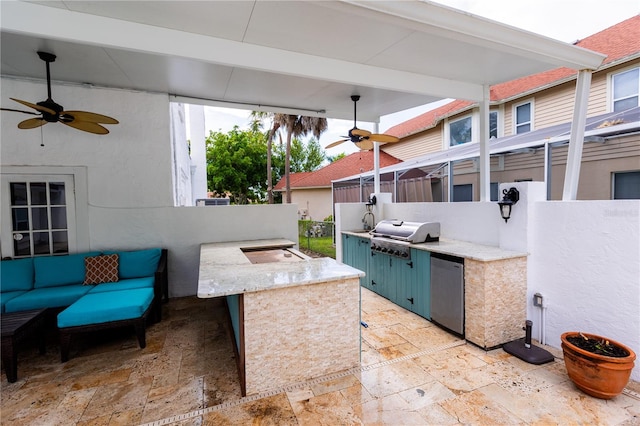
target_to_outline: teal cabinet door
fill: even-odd
[[[343,244],[343,263],[365,272],[365,276],[360,278],[360,284],[365,287],[371,289],[369,274],[369,266],[370,248],[369,239],[346,234],[343,234],[342,238]]]
[[[408,310],[413,311],[416,301],[413,292],[416,272],[413,260],[409,260],[400,258],[393,258],[392,268],[393,270],[393,275],[396,281],[396,292],[395,303]]]
[[[430,320],[430,252],[421,250],[412,249],[412,261],[414,262],[415,278],[412,288],[412,295],[414,302],[412,311],[421,316]]]

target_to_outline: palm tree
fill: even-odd
[[[290,178],[290,154],[292,137],[296,137],[305,136],[311,132],[318,140],[321,134],[326,130],[328,126],[326,118],[320,117],[313,117],[276,113],[273,119],[274,127],[277,122],[280,127],[284,128],[287,132],[286,141],[285,164],[285,181],[286,203],[291,203]]]
[[[293,137],[299,137],[312,133],[318,140],[323,132],[327,130],[328,126],[326,118],[320,117],[313,117],[276,113],[269,113],[253,111],[251,117],[255,120],[261,120],[268,117],[272,117],[272,124],[269,131],[268,140],[267,166],[268,192],[269,203],[273,204],[273,199],[271,179],[271,142],[280,129],[286,130],[285,174],[285,181],[286,203],[291,203],[290,178],[290,161],[291,141]]]
[[[268,203],[273,205],[274,201],[273,196],[272,173],[272,142],[280,126],[281,125],[272,120],[272,124],[269,129],[269,133],[267,137],[267,187]],[[260,128],[263,120],[274,117],[274,114],[262,111],[252,111],[250,116],[251,120],[251,126],[254,130]]]

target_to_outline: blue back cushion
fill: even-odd
[[[85,276],[85,267],[84,258],[96,256],[101,252],[89,252],[76,254],[59,256],[34,257],[35,279],[35,288],[42,288],[75,284],[82,284]]]
[[[139,278],[153,276],[158,266],[159,260],[161,256],[161,248],[150,249],[122,252],[117,252],[119,256],[119,278],[122,279]]]
[[[33,258],[23,258],[25,259],[5,260],[0,262],[0,292],[19,291],[25,291],[33,288],[34,275]]]

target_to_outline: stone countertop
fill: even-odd
[[[527,253],[501,249],[497,247],[462,241],[446,239],[441,237],[438,242],[411,244],[411,248],[455,256],[478,261],[485,262],[523,257],[527,257]],[[344,231],[341,233],[364,238],[371,238],[371,235],[365,231]]]
[[[286,248],[291,249],[294,245],[292,241],[282,239],[260,240],[201,244],[198,290],[198,298],[207,298],[268,290],[287,287],[320,283],[364,276],[364,272],[347,265],[341,264],[330,258],[307,258],[299,262],[268,263],[252,264],[243,253],[242,249],[265,249]]]

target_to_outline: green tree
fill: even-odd
[[[246,204],[250,202],[263,202],[265,198],[266,182],[266,142],[264,134],[254,129],[242,131],[236,126],[227,134],[211,131],[206,141],[208,186],[213,191],[219,194],[229,194],[234,204]]]
[[[334,156],[327,156],[326,159],[331,163],[346,157],[347,154],[343,152]]]
[[[319,117],[311,117],[296,115],[282,114],[276,113],[273,118],[274,128],[277,124],[278,129],[283,129],[286,133],[285,162],[285,181],[286,203],[291,203],[290,178],[291,143],[293,137],[305,136],[311,132],[317,139],[327,128],[327,119]]]

